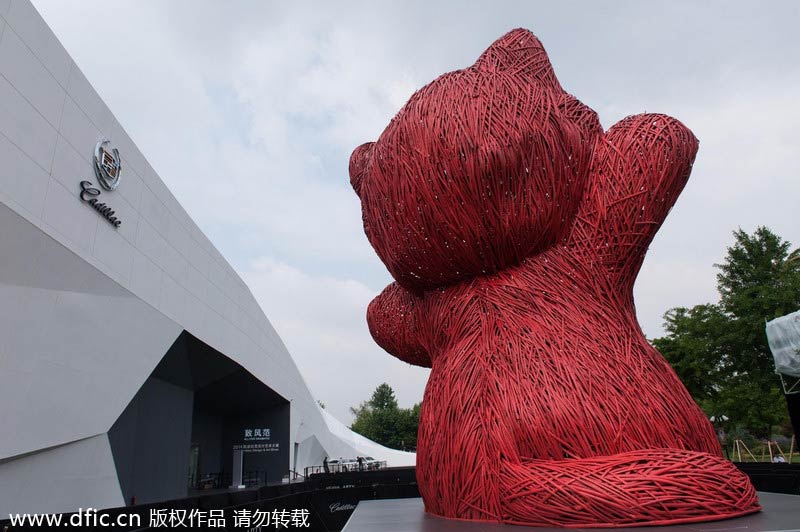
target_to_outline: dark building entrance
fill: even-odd
[[[289,470],[289,402],[260,381],[238,364],[185,331],[176,341],[114,424],[108,434],[123,495],[128,503],[134,498],[140,504],[184,497],[192,488],[229,487],[234,480],[234,454],[241,452],[242,483],[253,484],[279,481]]]

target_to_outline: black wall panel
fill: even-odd
[[[149,378],[114,425],[108,434],[123,494],[129,505],[133,496],[139,504],[187,496],[187,481],[192,417],[193,391],[153,378]]]

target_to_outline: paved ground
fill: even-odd
[[[553,531],[564,532],[566,529],[535,528],[483,523],[473,523],[443,519],[425,514],[421,498],[361,501],[342,532],[516,532],[529,531],[542,532]],[[757,514],[721,521],[661,527],[647,527],[611,529],[617,531],[670,532],[800,532],[800,496],[769,493],[762,492],[758,495],[764,511]],[[585,529],[594,532],[599,529]]]

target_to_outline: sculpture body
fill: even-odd
[[[748,478],[722,456],[712,427],[664,359],[646,341],[636,320],[632,289],[647,248],[688,179],[698,143],[682,123],[665,115],[647,114],[628,117],[604,133],[594,112],[561,89],[540,41],[527,30],[514,30],[495,42],[472,67],[442,76],[413,95],[376,142],[357,147],[350,160],[351,183],[361,199],[365,233],[396,281],[370,304],[367,318],[373,337],[386,351],[410,363],[432,368],[422,406],[418,442],[417,477],[427,511],[444,517],[546,526],[617,526],[713,520],[758,511],[758,501]]]

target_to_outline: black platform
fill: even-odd
[[[576,530],[582,529],[539,528],[485,523],[478,523],[450,520],[431,516],[425,513],[421,498],[361,501],[342,532],[345,532],[500,532],[520,532],[524,531],[537,532]],[[667,532],[679,531],[684,532],[800,532],[800,496],[760,492],[759,497],[763,510],[757,514],[720,521],[670,526],[610,529],[618,531]],[[597,532],[601,529],[585,529],[591,532]]]

